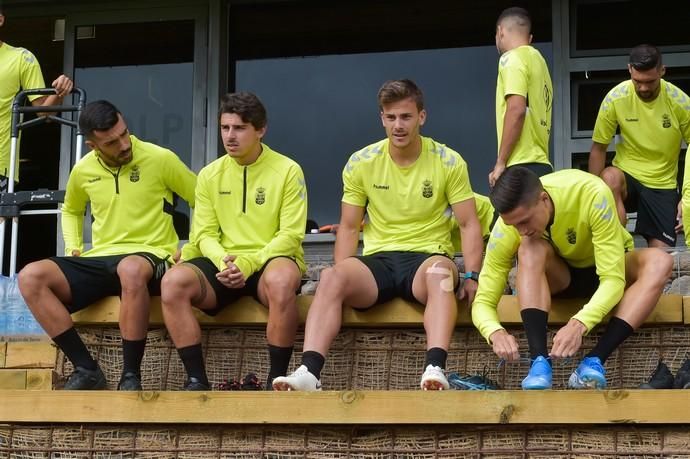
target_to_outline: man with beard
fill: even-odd
[[[637,212],[636,232],[645,237],[650,247],[666,247],[675,245],[676,233],[682,227],[679,223],[682,215],[677,188],[678,159],[682,140],[690,141],[690,98],[677,87],[663,79],[665,72],[661,54],[656,47],[644,44],[631,49],[628,67],[631,78],[619,84],[608,93],[601,105],[595,125],[589,159],[589,172],[601,177],[613,191],[617,213],[623,225],[627,222],[626,212]],[[605,167],[607,147],[612,138],[619,129],[621,134],[616,140],[615,155],[612,166]]]
[[[177,252],[178,238],[173,226],[173,193],[178,194],[193,207],[196,177],[172,151],[138,139],[130,133],[123,117],[114,105],[106,101],[96,101],[87,105],[81,114],[79,124],[92,151],[76,164],[69,177],[62,213],[62,224],[66,257],[54,257],[29,264],[19,273],[19,288],[36,319],[76,368],[64,386],[69,390],[103,389],[106,385],[104,374],[92,357],[74,327],[70,315],[107,296],[121,295],[120,324],[123,347],[123,372],[118,386],[118,390],[141,390],[140,364],[143,357],[148,326],[150,295],[160,294],[160,280]],[[83,221],[87,203],[91,204],[93,248],[85,252],[82,236]]]

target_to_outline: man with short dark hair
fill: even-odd
[[[677,191],[678,160],[682,141],[690,142],[690,98],[679,88],[663,79],[665,72],[661,54],[656,47],[649,45],[639,45],[631,50],[628,67],[631,78],[619,84],[610,91],[602,102],[595,125],[589,159],[589,172],[602,178],[612,190],[616,204],[617,214],[624,225],[627,221],[627,212],[637,212],[637,218],[635,232],[644,236],[650,247],[663,247],[674,246],[682,212]],[[612,166],[605,167],[607,146],[619,129],[621,135],[616,139],[615,152]]]
[[[39,63],[34,55],[26,49],[12,46],[0,40],[0,192],[7,191],[10,166],[10,144],[11,108],[13,99],[20,90],[44,88],[45,84]],[[31,103],[35,106],[59,105],[65,96],[69,95],[73,87],[73,83],[66,75],[61,75],[51,83],[56,91],[56,95],[42,96],[30,96]],[[0,5],[0,30],[6,21],[2,5]],[[16,170],[14,178],[18,181],[18,170]],[[18,158],[16,164],[19,164]]]
[[[27,304],[42,327],[76,368],[64,386],[70,390],[103,389],[106,385],[105,377],[80,338],[69,314],[76,312],[107,296],[120,295],[120,326],[123,350],[123,372],[117,390],[141,390],[140,364],[143,357],[148,327],[150,296],[159,294],[161,279],[177,250],[178,238],[173,226],[173,193],[178,194],[193,207],[196,177],[172,151],[140,140],[131,134],[121,113],[112,103],[103,100],[90,103],[84,109],[79,120],[79,125],[86,138],[86,143],[92,150],[71,170],[62,211],[62,224],[66,257],[53,257],[27,265],[19,274],[19,288]],[[85,251],[82,236],[84,214],[89,202],[93,218],[92,231],[92,249]]]
[[[481,264],[482,238],[466,163],[458,153],[432,139],[419,135],[426,118],[422,91],[410,79],[385,82],[378,94],[380,117],[388,138],[363,148],[351,156],[343,172],[344,188],[340,222],[334,250],[335,266],[322,271],[319,284],[307,318],[301,366],[291,376],[276,378],[273,385],[275,390],[321,390],[320,375],[329,348],[341,328],[342,305],[363,309],[400,297],[426,305],[424,324],[427,336],[427,353],[420,384],[423,390],[448,389],[449,385],[444,373],[448,349],[456,321],[457,307],[454,290],[458,283],[458,271],[452,259],[454,252],[449,230],[452,210],[460,226],[467,274],[460,296],[466,296],[471,305]],[[361,222],[366,211],[363,256],[356,256]]]
[[[176,266],[164,276],[162,286],[162,306],[165,323],[188,375],[184,390],[209,390],[210,386],[205,369],[201,344],[201,331],[192,307],[213,316],[242,296],[252,296],[268,308],[267,338],[270,363],[267,385],[269,390],[274,377],[286,375],[292,353],[298,324],[296,297],[305,268],[302,243],[306,224],[307,208],[306,186],[302,169],[295,161],[273,150],[262,141],[267,129],[266,109],[255,94],[242,92],[222,96],[219,119],[222,140],[227,154],[200,170],[196,192],[196,206],[193,219],[191,243],[182,251],[185,262]]]
[[[492,188],[507,166],[519,164],[528,168],[540,176],[553,171],[549,158],[548,146],[552,119],[553,88],[548,68],[542,54],[532,46],[531,19],[527,10],[517,7],[505,9],[500,15],[496,24],[496,46],[500,54],[496,92],[496,122],[498,142],[498,156],[493,170],[489,175],[489,183]]]
[[[562,170],[539,178],[526,168],[516,166],[507,169],[497,181],[489,196],[500,216],[491,234],[472,314],[474,324],[500,358],[512,361],[520,359],[517,340],[501,326],[496,308],[506,284],[507,275],[517,254],[517,293],[532,363],[528,375],[522,382],[523,389],[549,389],[552,385],[551,359],[575,357],[581,347],[583,335],[587,334],[615,307],[615,311],[597,344],[585,357],[569,379],[570,388],[604,388],[607,384],[603,365],[608,357],[652,312],[670,275],[673,261],[670,255],[657,248],[633,250],[632,238],[616,217],[612,192],[601,179],[579,170]],[[554,336],[551,351],[547,347],[547,324],[552,296],[590,299]]]

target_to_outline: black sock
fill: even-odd
[[[99,367],[91,355],[74,327],[72,327],[53,338],[52,339],[55,343],[65,354],[75,367],[78,366],[90,370],[94,370]]]
[[[202,347],[201,343],[177,349],[188,376],[196,378],[202,383],[207,385],[209,384],[205,369]]]
[[[524,328],[526,332],[530,357],[533,360],[540,356],[548,358],[547,339],[548,312],[535,308],[527,308],[520,311]]]
[[[625,321],[617,317],[612,317],[609,322],[605,331],[595,346],[585,357],[598,357],[603,364],[615,349],[626,339],[633,334],[634,330],[632,326]]]
[[[272,383],[273,379],[279,376],[285,376],[288,369],[293,351],[293,347],[281,347],[268,344],[268,348],[270,364],[269,374],[267,380],[267,385]]]
[[[319,353],[315,351],[306,351],[302,353],[302,364],[306,366],[310,373],[312,373],[318,379],[320,379],[320,374],[325,362],[325,357]]]
[[[146,343],[146,339],[134,341],[126,340],[123,337],[122,341],[123,355],[123,373],[128,372],[132,372],[140,376],[140,368],[144,353]]]
[[[427,350],[426,353],[426,360],[424,366],[425,368],[429,365],[440,367],[441,369],[445,369],[448,352],[441,348],[435,347]]]

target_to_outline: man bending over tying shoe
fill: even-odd
[[[496,309],[516,254],[518,258],[517,291],[532,364],[528,374],[522,383],[523,389],[548,389],[552,387],[551,359],[575,357],[581,347],[583,335],[587,334],[615,307],[615,311],[600,339],[571,375],[568,384],[572,388],[604,388],[606,384],[604,363],[613,351],[640,326],[653,310],[671,273],[672,257],[660,249],[652,248],[633,250],[633,239],[617,218],[615,202],[610,188],[599,178],[579,170],[562,170],[539,178],[527,168],[516,166],[507,169],[497,181],[490,194],[491,202],[500,215],[490,237],[476,298],[472,308],[473,322],[500,358],[511,362],[520,359],[517,340],[501,326]],[[551,350],[547,349],[547,324],[552,295],[559,297],[582,297],[590,299],[554,336]]]

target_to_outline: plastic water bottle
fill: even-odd
[[[19,290],[16,275],[10,277],[0,276],[0,340],[5,340],[9,341],[31,337],[39,338],[44,332],[41,326],[37,323],[25,302]]]

